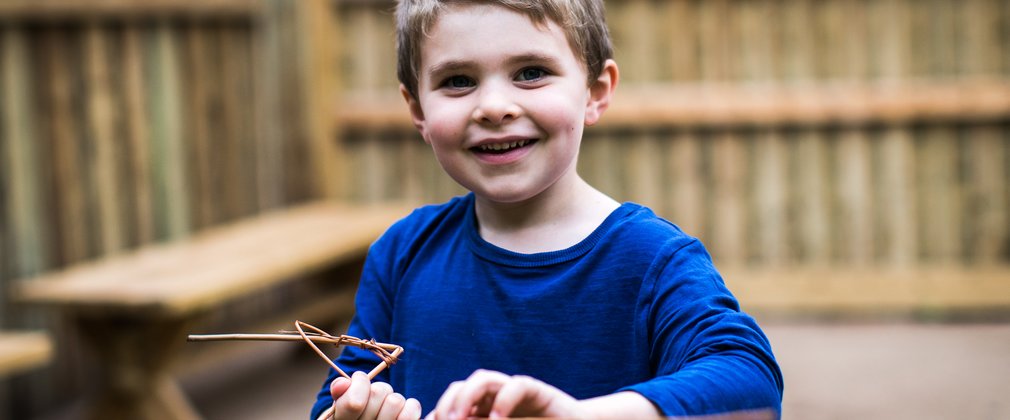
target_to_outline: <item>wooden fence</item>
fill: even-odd
[[[884,266],[1006,264],[1010,258],[1010,130],[1010,6],[999,0],[940,1],[676,0],[613,0],[606,3],[622,79],[614,105],[584,139],[579,171],[588,181],[618,199],[643,202],[705,241],[720,263],[750,266],[811,264]],[[427,147],[413,134],[403,102],[396,96],[389,2],[348,2],[340,4],[342,37],[356,41],[343,51],[344,104],[335,114],[355,180],[346,193],[357,199],[378,200],[405,196],[435,202],[462,191],[440,172]]]
[[[319,163],[334,156],[326,145],[323,94],[331,66],[324,53],[331,50],[331,6],[323,1],[252,0],[146,1],[124,0],[8,0],[0,3],[0,209],[0,327],[50,329],[62,345],[52,373],[27,378],[9,393],[0,388],[0,417],[24,418],[31,413],[68,401],[60,395],[79,395],[82,367],[72,332],[40,311],[31,311],[10,301],[8,290],[17,279],[156,242],[180,239],[204,228],[325,194],[325,172],[340,162]]]
[[[1000,0],[612,0],[606,5],[623,79],[614,105],[585,136],[578,170],[587,180],[618,199],[642,202],[704,240],[721,265],[756,267],[794,266],[863,267],[1007,267],[1010,255],[1010,3]],[[464,191],[446,176],[411,126],[396,88],[391,1],[385,0],[9,0],[0,2],[0,229],[0,327],[51,325],[12,306],[6,292],[15,279],[153,242],[181,238],[201,228],[322,195],[362,201],[409,199],[435,203]],[[51,406],[84,385],[70,381],[80,367],[61,358],[53,377],[27,387],[31,402],[0,413],[26,414]]]

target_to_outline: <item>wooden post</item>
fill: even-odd
[[[316,195],[329,198],[342,197],[346,191],[345,156],[332,124],[337,95],[337,72],[336,53],[339,41],[335,35],[334,26],[335,9],[329,0],[306,0],[297,2],[298,6],[297,20],[301,29],[299,40],[303,79],[302,89],[305,107],[305,123],[309,137],[309,148]]]

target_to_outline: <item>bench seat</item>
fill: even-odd
[[[24,332],[0,331],[0,378],[4,378],[42,366],[51,361],[53,349],[50,337],[46,333],[37,331]]]
[[[15,291],[17,300],[60,310],[83,338],[82,342],[93,350],[97,373],[86,418],[175,419],[196,419],[200,417],[179,388],[171,370],[197,320],[212,310],[286,286],[323,270],[362,263],[369,247],[390,225],[410,211],[412,206],[396,204],[376,205],[353,205],[336,202],[317,202],[278,210],[201,232],[183,240],[149,246],[21,281]],[[347,316],[353,311],[353,290],[345,287],[333,294],[325,291],[292,305],[293,314],[326,311]],[[335,286],[352,284],[356,279],[334,279]]]

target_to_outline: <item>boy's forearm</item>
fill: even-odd
[[[626,391],[579,401],[582,413],[586,414],[586,418],[596,420],[619,419],[626,419],[630,418],[639,419],[662,418],[661,413],[652,402],[637,392]]]

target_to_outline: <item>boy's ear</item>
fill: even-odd
[[[403,84],[400,84],[399,89],[402,96],[405,100],[408,106],[412,121],[414,125],[425,139],[427,143],[427,137],[425,134],[425,118],[419,102],[408,90]]]
[[[590,84],[589,89],[589,98],[585,115],[585,125],[589,126],[597,123],[605,110],[609,107],[610,102],[618,83],[619,77],[619,71],[616,62],[612,59],[607,59],[601,72],[597,79]]]

